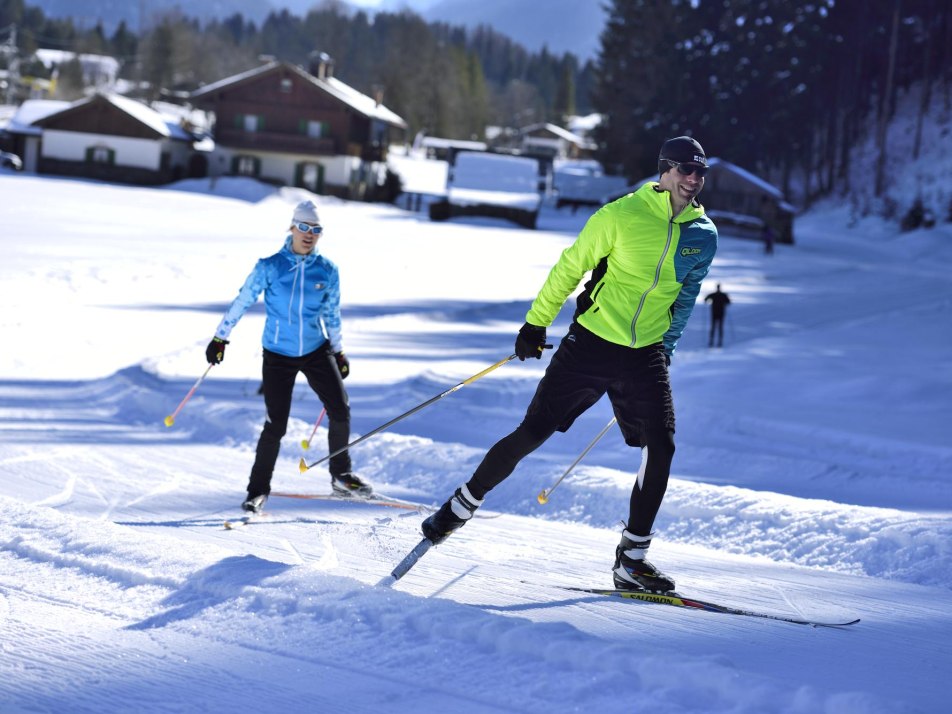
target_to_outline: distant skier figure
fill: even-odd
[[[711,317],[709,339],[709,348],[714,347],[715,333],[717,338],[717,347],[723,347],[723,329],[727,306],[731,303],[729,295],[721,291],[721,285],[717,284],[715,292],[708,294],[705,298],[705,303],[711,302]]]
[[[717,249],[717,230],[698,200],[709,165],[700,143],[685,135],[664,142],[658,160],[659,180],[602,207],[586,224],[573,244],[564,250],[532,304],[514,343],[518,359],[541,358],[547,331],[566,300],[590,270],[590,277],[578,299],[574,320],[546,370],[521,424],[489,450],[469,481],[457,488],[441,508],[422,523],[423,536],[437,545],[471,518],[491,490],[509,476],[518,463],[557,431],[568,431],[575,419],[607,393],[627,445],[641,450],[641,463],[628,504],[628,518],[615,551],[612,570],[615,587],[628,590],[673,591],[675,583],[645,558],[653,535],[652,528],[666,490],[674,451],[674,410],[668,367]],[[558,547],[551,552],[551,562],[558,563]]]
[[[301,372],[326,409],[328,420],[328,445],[330,453],[346,447],[350,437],[350,408],[343,381],[349,374],[349,361],[342,350],[339,275],[336,265],[317,252],[317,241],[323,231],[314,202],[305,200],[295,207],[289,233],[280,252],[259,261],[223,317],[205,353],[210,365],[222,362],[229,335],[237,323],[263,292],[267,318],[262,339],[263,347],[262,389],[267,415],[257,446],[243,510],[260,513],[271,490],[270,485],[282,438],[286,432],[296,375]],[[346,494],[369,495],[373,489],[353,473],[349,452],[345,450],[329,461],[333,491]]]

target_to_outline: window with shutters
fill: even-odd
[[[254,132],[261,131],[264,126],[264,118],[259,115],[251,115],[237,114],[235,117],[235,126],[247,132]]]
[[[258,176],[260,163],[258,157],[248,156],[235,156],[233,165],[234,173],[241,176]]]
[[[105,146],[93,146],[86,149],[85,156],[86,161],[92,163],[108,164],[111,165],[115,163],[115,151]]]
[[[301,123],[302,133],[306,134],[309,138],[321,138],[327,136],[329,133],[329,126],[327,122],[311,120],[302,120]]]

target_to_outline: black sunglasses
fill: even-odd
[[[683,175],[688,176],[696,172],[699,178],[703,178],[708,173],[709,167],[691,163],[682,163],[667,159],[663,159],[673,168],[677,168],[678,172]]]

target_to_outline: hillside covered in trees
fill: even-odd
[[[914,160],[924,151],[924,127],[948,132],[952,111],[952,5],[942,0],[821,0],[796,4],[778,0],[607,0],[608,18],[597,59],[583,64],[572,54],[533,53],[487,26],[471,30],[427,21],[410,11],[370,15],[335,0],[326,0],[301,18],[282,10],[257,23],[237,14],[222,20],[199,20],[177,13],[159,15],[135,32],[123,22],[108,37],[100,24],[82,28],[69,19],[53,19],[21,0],[0,0],[0,32],[15,25],[19,54],[27,58],[37,46],[106,54],[121,60],[123,77],[144,82],[147,98],[184,96],[202,85],[255,66],[266,56],[306,66],[313,52],[325,52],[335,60],[335,76],[370,95],[383,91],[385,103],[407,120],[411,131],[458,139],[483,138],[487,125],[518,127],[543,120],[564,125],[566,115],[600,112],[605,118],[597,132],[598,155],[608,171],[636,180],[654,172],[657,148],[667,136],[695,134],[709,151],[770,179],[802,205],[824,195],[886,196],[890,169],[903,161],[889,141]],[[890,139],[898,104],[912,99],[917,108],[911,136],[898,143]],[[863,210],[890,214],[889,203],[867,201]],[[940,197],[941,211],[942,218],[949,214],[949,197]],[[48,69],[36,65],[20,69],[40,74]]]

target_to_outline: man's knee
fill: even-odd
[[[674,431],[670,429],[659,429],[657,430],[649,430],[646,435],[646,441],[645,445],[648,449],[649,455],[656,456],[670,461],[673,457],[675,450]]]
[[[345,405],[334,408],[326,407],[329,422],[335,422],[344,425],[350,425],[350,408],[346,405]]]
[[[280,423],[268,419],[264,425],[263,432],[268,438],[279,441],[285,436],[287,428],[287,419]]]

